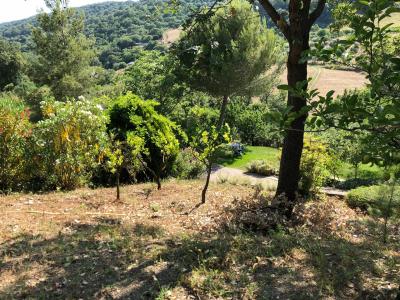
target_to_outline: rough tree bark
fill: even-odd
[[[288,5],[289,15],[288,20],[281,16],[269,0],[260,0],[260,3],[276,25],[284,35],[289,44],[289,53],[287,61],[287,79],[289,88],[295,88],[298,82],[306,82],[307,78],[307,62],[302,60],[303,53],[309,49],[309,35],[312,26],[322,13],[326,4],[326,0],[320,0],[310,14],[311,0],[290,0]],[[282,208],[285,215],[290,218],[296,200],[296,196],[300,175],[300,163],[303,147],[304,129],[307,113],[299,116],[292,122],[287,130],[285,135],[280,166],[278,186],[276,196],[284,195],[288,199],[286,207]],[[306,99],[298,96],[289,91],[287,104],[293,113],[299,113],[306,104]],[[308,88],[305,84],[304,89]]]

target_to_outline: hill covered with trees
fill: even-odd
[[[180,1],[180,5],[174,11],[162,1],[158,0],[144,0],[140,1],[112,2],[101,3],[77,8],[77,11],[81,13],[85,16],[85,34],[95,39],[96,47],[98,51],[100,60],[104,67],[109,68],[118,68],[134,60],[138,53],[138,47],[150,50],[159,47],[156,42],[161,39],[163,32],[168,29],[179,27],[190,13],[195,11],[200,7],[211,1],[204,0],[186,0]],[[27,19],[0,24],[0,36],[10,41],[15,42],[20,44],[22,49],[26,51],[31,50],[32,42],[30,38],[32,26],[36,25],[36,17],[32,17]]]
[[[176,28],[182,25],[187,17],[199,8],[213,2],[209,0],[181,0],[175,9],[162,0],[139,0],[141,1],[108,2],[84,6],[76,9],[85,16],[85,34],[95,39],[99,60],[104,67],[118,69],[135,60],[141,47],[147,50],[159,49],[163,46],[156,42],[161,39],[164,31],[171,28]],[[0,24],[0,37],[20,44],[22,49],[26,51],[30,50],[32,43],[30,38],[32,26],[36,25],[36,16],[26,19]],[[319,26],[323,27],[328,24],[330,19],[327,9],[318,22]],[[283,14],[286,3],[280,0],[274,1]],[[259,5],[260,15],[268,17],[263,8]]]

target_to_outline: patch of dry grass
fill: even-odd
[[[380,238],[382,224],[377,220],[360,214],[347,207],[345,203],[335,199],[306,203],[296,209],[297,225],[258,232],[235,226],[229,226],[239,208],[254,207],[268,200],[265,196],[254,199],[255,191],[249,187],[229,184],[216,184],[211,186],[208,202],[198,207],[202,181],[172,181],[165,184],[161,192],[148,184],[122,187],[123,203],[115,203],[114,189],[80,190],[69,193],[57,193],[41,195],[14,195],[0,198],[0,299],[27,299],[218,299],[345,299],[364,298],[389,299],[394,297],[400,278],[400,245],[398,224],[391,224],[389,244],[383,245]]]
[[[309,66],[309,72],[308,77],[312,78],[311,86],[310,88],[314,89],[318,89],[321,95],[326,95],[330,90],[334,90],[335,92],[334,96],[342,95],[347,90],[352,90],[362,88],[366,86],[367,80],[363,74],[359,72],[352,71],[346,70],[338,70],[325,68],[321,66]],[[282,82],[286,82],[286,71],[281,75]]]

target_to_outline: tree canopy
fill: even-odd
[[[176,47],[175,51],[182,64],[183,76],[193,88],[206,92],[216,97],[230,96],[244,94],[248,91],[252,90],[265,72],[276,63],[280,49],[278,39],[272,30],[267,29],[265,22],[261,20],[259,15],[248,2],[235,0],[228,5],[224,5],[216,9],[215,14],[208,20],[195,25],[184,34]]]
[[[8,84],[13,84],[15,85],[18,81],[22,73],[23,58],[19,49],[17,46],[7,41],[0,38],[0,91],[4,89]]]

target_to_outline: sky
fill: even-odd
[[[0,0],[0,23],[22,19],[32,16],[36,14],[38,10],[45,7],[44,0]],[[116,2],[125,0],[70,0],[70,6],[75,7],[82,6],[90,4],[103,2],[110,1]]]

